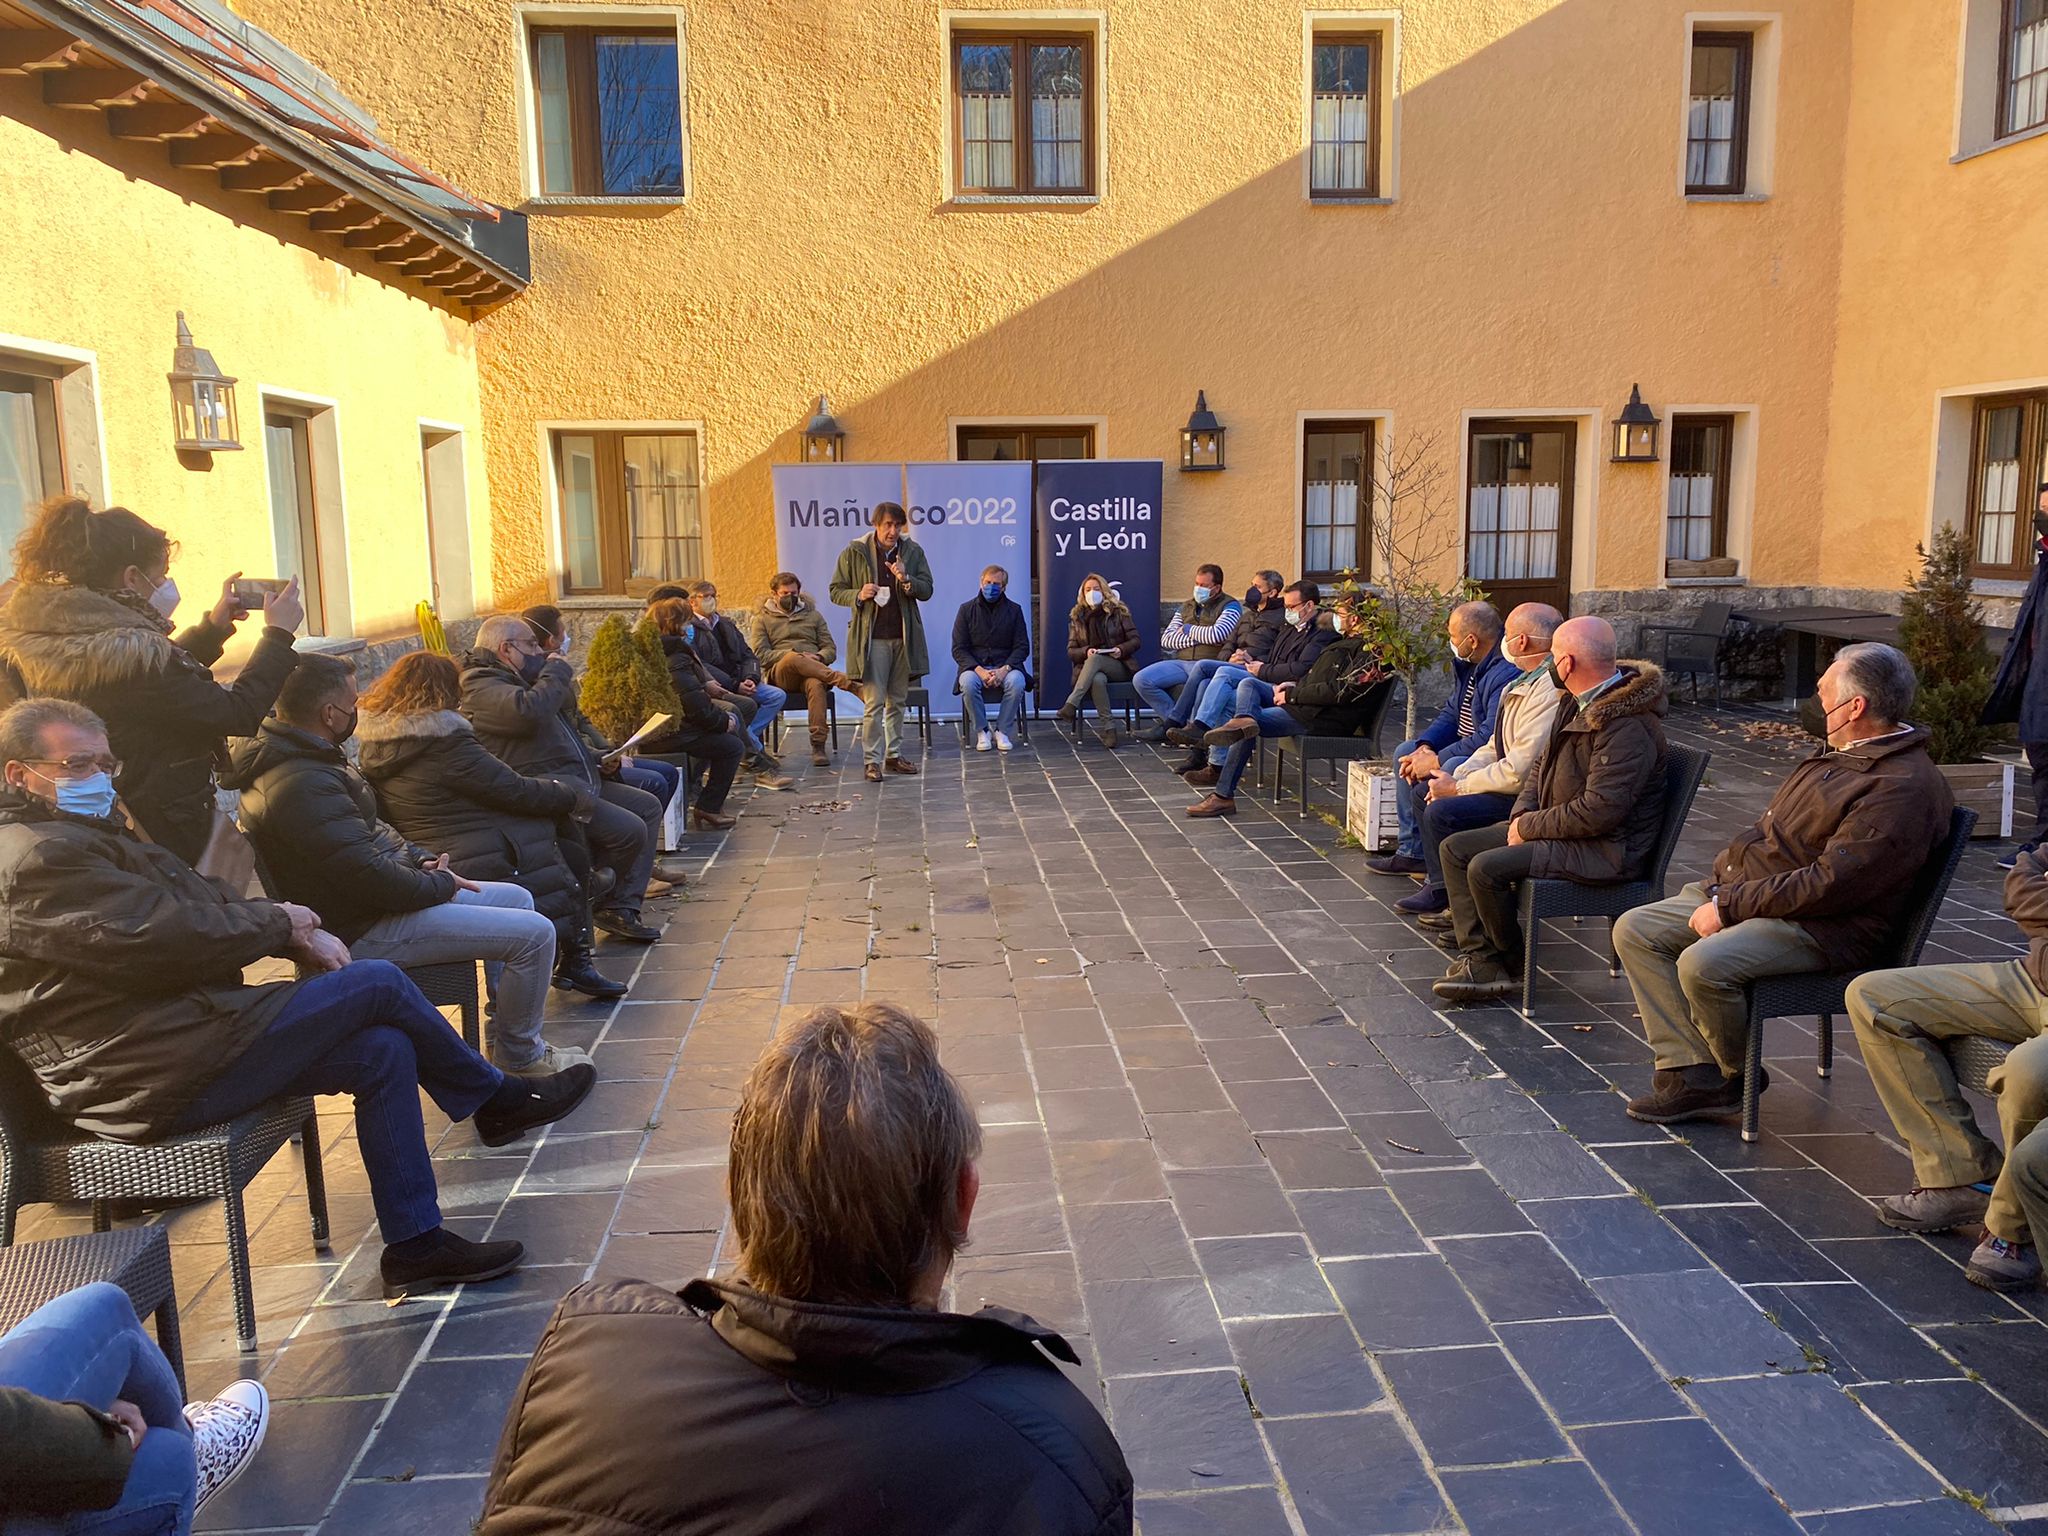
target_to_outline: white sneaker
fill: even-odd
[[[260,1383],[248,1379],[234,1381],[210,1402],[187,1405],[183,1413],[192,1432],[197,1468],[196,1506],[202,1506],[239,1476],[254,1458],[265,1438],[270,1410],[268,1394]]]
[[[991,748],[992,742],[991,733],[984,731],[979,733],[976,744],[976,750],[980,752],[988,752]]]
[[[1004,733],[998,731],[993,734],[997,750],[1007,753],[1011,751],[1013,745],[1011,741]]]
[[[580,1048],[560,1047],[544,1042],[541,1054],[531,1063],[516,1067],[493,1061],[505,1075],[529,1079],[544,1078],[573,1066],[592,1062],[591,1056]]]

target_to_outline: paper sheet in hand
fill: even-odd
[[[642,741],[667,732],[673,718],[665,713],[655,713],[645,723],[624,742],[603,757],[603,761],[609,763],[616,762]]]

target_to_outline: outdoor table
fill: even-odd
[[[1790,641],[1782,674],[1786,682],[1781,702],[1788,708],[1814,690],[1821,670],[1818,659],[1821,638],[1885,639],[1888,643],[1895,638],[1898,618],[1882,611],[1832,606],[1808,606],[1773,610],[1735,610],[1734,616],[1760,626],[1777,627]],[[1838,632],[1836,626],[1874,623],[1891,625],[1890,634],[1846,635]]]
[[[43,1304],[79,1287],[102,1281],[114,1283],[128,1295],[139,1318],[154,1313],[158,1342],[183,1390],[185,1374],[168,1236],[161,1226],[142,1226],[21,1243],[0,1250],[0,1333],[5,1333]]]

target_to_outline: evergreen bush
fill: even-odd
[[[611,615],[601,623],[592,640],[581,683],[580,702],[584,713],[605,737],[614,742],[624,741],[654,712],[678,714],[680,708],[657,642],[651,656],[622,615]]]
[[[1971,551],[1961,531],[1951,524],[1936,531],[1931,547],[1915,546],[1922,563],[1919,573],[1909,580],[1901,606],[1900,644],[1920,680],[1913,722],[1929,730],[1931,755],[1939,765],[1978,761],[1992,741],[1995,733],[1981,723],[1993,678],[1993,659],[1982,645],[1983,614],[1970,588]]]

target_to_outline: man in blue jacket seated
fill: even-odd
[[[1336,633],[1320,623],[1320,589],[1315,582],[1303,580],[1287,586],[1283,592],[1284,615],[1279,635],[1263,658],[1217,671],[1205,687],[1191,724],[1168,730],[1168,741],[1190,748],[1190,754],[1176,769],[1191,786],[1205,788],[1218,784],[1229,747],[1203,747],[1207,734],[1234,718],[1251,717],[1278,702],[1275,689],[1302,681]]]
[[[929,1027],[892,1004],[870,1002],[849,1013],[828,1005],[783,1026],[748,1078],[732,1128],[727,1180],[736,1262],[729,1273],[675,1290],[629,1279],[586,1282],[561,1301],[514,1396],[486,1493],[479,1536],[528,1536],[534,1532],[795,1533],[937,1536],[1128,1536],[1133,1524],[1133,1478],[1104,1418],[1054,1362],[1077,1359],[1066,1340],[1025,1315],[991,1306],[971,1313],[943,1310],[949,1270],[969,1235],[979,1189],[980,1128]],[[964,1305],[979,1304],[974,1281],[954,1285]]]
[[[966,726],[974,735],[976,751],[1011,751],[1027,683],[1024,667],[1031,651],[1026,618],[1020,606],[1006,595],[1008,572],[993,564],[982,571],[980,592],[959,607],[953,627],[951,652],[959,670],[955,690],[963,699],[967,715]],[[999,713],[992,740],[984,703],[990,691],[1000,692]]]
[[[1414,739],[1396,747],[1396,764],[1400,777],[1423,793],[1406,792],[1397,797],[1400,836],[1394,853],[1369,859],[1366,866],[1377,874],[1418,876],[1425,873],[1419,809],[1433,775],[1451,771],[1493,737],[1500,695],[1523,674],[1500,647],[1505,628],[1499,612],[1487,601],[1471,601],[1455,608],[1448,625],[1453,658],[1453,691],[1434,720]]]

